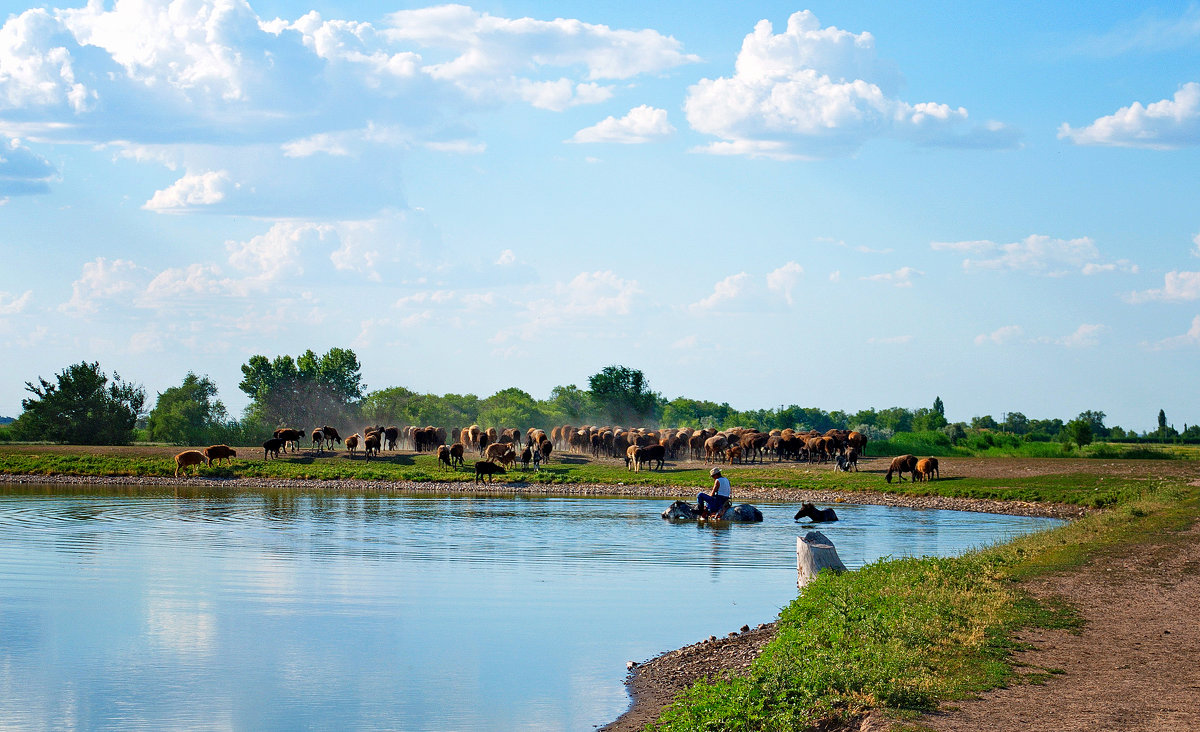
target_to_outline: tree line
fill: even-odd
[[[555,386],[544,400],[512,386],[482,398],[472,394],[422,394],[398,385],[369,392],[361,376],[361,364],[352,349],[333,348],[321,356],[309,350],[296,357],[254,355],[240,367],[243,377],[238,387],[251,401],[240,417],[232,418],[219,398],[217,386],[207,377],[188,372],[180,384],[159,393],[147,414],[145,389],[114,374],[109,379],[97,362],[72,364],[54,377],[25,383],[30,396],[22,401],[22,414],[11,424],[0,427],[0,440],[45,441],[79,444],[127,444],[137,439],[183,445],[221,444],[258,444],[281,425],[304,429],[323,424],[345,425],[376,424],[455,426],[544,427],[560,424],[618,424],[624,426],[655,426],[810,430],[844,429],[861,431],[873,440],[886,440],[899,433],[941,432],[956,444],[974,435],[1004,433],[1026,441],[1062,441],[1085,445],[1095,440],[1200,441],[1200,425],[1176,431],[1160,409],[1157,431],[1140,434],[1104,425],[1105,413],[1089,409],[1072,420],[1030,418],[1019,412],[1003,413],[999,421],[987,414],[967,422],[948,422],[940,396],[929,407],[868,409],[852,412],[789,405],[771,409],[737,410],[727,403],[681,397],[669,400],[651,389],[643,371],[613,364],[590,376],[585,389],[573,384]]]

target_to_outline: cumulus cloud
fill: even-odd
[[[1000,244],[986,240],[950,242],[931,242],[931,248],[936,251],[947,251],[971,255],[963,260],[963,267],[967,272],[984,270],[1024,272],[1044,276],[1061,276],[1074,272],[1090,275],[1115,271],[1135,273],[1139,270],[1136,265],[1125,259],[1108,262],[1103,260],[1093,240],[1089,236],[1069,240],[1039,235],[1032,235],[1019,242]]]
[[[1187,332],[1181,335],[1167,338],[1152,345],[1155,350],[1168,349],[1189,346],[1200,345],[1200,315],[1196,315],[1193,319],[1190,327]]]
[[[934,102],[908,103],[895,96],[902,77],[893,67],[876,56],[874,38],[870,32],[854,33],[833,27],[823,27],[809,10],[790,15],[785,32],[776,34],[769,20],[761,20],[744,40],[731,77],[703,79],[689,89],[685,105],[686,117],[694,130],[721,139],[699,150],[715,154],[732,154],[785,159],[824,157],[852,153],[871,138],[885,137],[905,139],[921,145],[1000,148],[1015,146],[1020,134],[998,121],[970,127],[967,109]]]
[[[1200,299],[1200,272],[1172,271],[1165,275],[1164,284],[1162,288],[1131,292],[1125,299],[1132,303],[1142,303],[1152,301],[1158,301],[1179,302]]]
[[[790,261],[781,267],[769,273],[766,278],[768,289],[782,293],[788,305],[793,305],[792,291],[803,273],[803,268],[794,261]]]
[[[0,28],[0,112],[18,109],[20,118],[76,140],[149,142],[205,138],[224,143],[272,138],[289,144],[289,154],[338,153],[338,141],[320,137],[345,128],[347,119],[402,124],[415,131],[432,132],[478,102],[488,106],[519,100],[550,110],[600,102],[613,96],[610,82],[659,73],[699,59],[683,51],[681,42],[650,29],[617,29],[570,19],[503,18],[455,4],[396,12],[379,24],[352,19],[326,18],[314,10],[294,19],[260,19],[245,0],[195,0],[187,3],[158,0],[127,0],[114,3],[92,2],[80,8],[30,10],[9,18]]]
[[[144,209],[166,213],[176,213],[202,206],[207,206],[218,203],[225,199],[227,192],[233,185],[227,171],[207,171],[200,174],[187,174],[165,189],[156,191],[150,200],[143,205]]]
[[[861,277],[862,280],[889,283],[897,287],[912,287],[912,278],[925,275],[924,272],[908,266],[906,266],[889,273],[883,273]]]
[[[668,122],[666,110],[654,108],[647,105],[641,105],[630,110],[630,112],[620,119],[610,116],[595,125],[580,130],[568,141],[576,143],[610,143],[633,144],[652,142],[667,137],[675,132],[675,128]]]
[[[1200,232],[1194,236],[1192,241],[1194,246],[1192,250],[1192,255],[1195,256],[1200,257]]]
[[[992,344],[1001,345],[1011,342],[1019,338],[1023,335],[1023,330],[1020,326],[1014,325],[1008,325],[1001,327],[990,333],[977,335],[974,339],[976,345]]]
[[[145,271],[131,261],[122,259],[110,260],[102,256],[84,264],[80,278],[72,283],[72,297],[66,302],[59,306],[60,311],[70,314],[88,314],[98,312],[100,302],[108,300],[127,300],[144,289],[147,278]]]
[[[693,312],[701,312],[710,310],[722,304],[733,300],[744,292],[749,283],[749,274],[742,272],[727,277],[715,284],[713,292],[706,297],[687,306]]]
[[[0,290],[0,316],[17,314],[23,311],[31,300],[32,296],[32,290],[28,290],[18,296]]]
[[[1086,127],[1073,128],[1065,122],[1059,127],[1058,137],[1082,145],[1095,145],[1144,148],[1164,150],[1175,149],[1200,143],[1200,83],[1188,82],[1179,89],[1172,99],[1165,99],[1144,106],[1138,101],[1110,115],[1099,118]]]
[[[511,265],[516,262],[516,257],[514,253],[511,249],[504,249],[494,263],[499,266],[506,266]]]
[[[10,139],[0,134],[0,199],[10,196],[36,194],[49,192],[49,183],[57,174],[56,169],[43,157],[34,152],[17,139]]]

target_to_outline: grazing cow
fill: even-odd
[[[731,465],[736,462],[741,463],[743,462],[743,450],[740,445],[736,445],[727,449],[725,455],[725,460]]]
[[[514,449],[510,448],[499,458],[499,462],[507,468],[511,468],[513,464],[518,458],[518,456]]]
[[[280,428],[275,431],[273,436],[283,440],[285,452],[290,444],[293,448],[293,452],[298,451],[299,441],[304,437],[304,433],[300,430],[285,428]]]
[[[475,462],[474,467],[474,476],[475,482],[479,483],[482,477],[486,477],[488,483],[492,482],[493,476],[505,474],[505,469],[492,462],[485,460]]]
[[[337,429],[327,425],[321,428],[326,442],[328,443],[330,449],[332,450],[335,443],[340,444],[343,442]]]
[[[347,450],[351,456],[355,455],[360,443],[360,436],[356,433],[349,436],[345,439],[345,445]]]
[[[509,445],[502,443],[494,443],[488,445],[482,456],[486,460],[495,462],[501,459],[509,449]]]
[[[921,481],[930,480],[935,477],[940,478],[938,466],[938,459],[931,457],[918,460],[913,475],[914,481]]]
[[[264,461],[273,455],[277,460],[280,456],[280,450],[286,447],[285,441],[281,438],[276,437],[267,440],[263,443],[264,455]]]
[[[322,452],[325,440],[325,435],[321,429],[317,428],[312,430],[310,437],[313,449],[319,453]]]
[[[852,467],[855,472],[858,472],[858,462],[860,455],[860,450],[856,447],[852,446],[847,449],[845,457],[847,468],[846,466],[847,473]]]
[[[450,454],[451,456],[452,466],[464,466],[464,458],[465,448],[462,443],[455,443],[449,447]]]
[[[888,470],[885,475],[885,480],[890,483],[894,472],[897,476],[899,481],[903,482],[903,473],[907,472],[911,474],[915,474],[917,463],[917,458],[910,454],[896,457],[892,460]]]
[[[215,445],[205,448],[204,453],[209,462],[210,467],[215,460],[219,464],[220,460],[224,459],[228,465],[231,461],[231,457],[236,457],[236,451],[228,446],[223,445]]]
[[[175,455],[175,461],[177,466],[175,472],[175,477],[179,477],[179,471],[182,469],[186,478],[188,466],[196,466],[195,474],[199,476],[199,465],[202,463],[210,464],[204,453],[196,450],[188,450]]]
[[[833,508],[818,509],[811,503],[803,503],[801,509],[794,515],[794,520],[798,520],[804,517],[808,517],[814,522],[830,522],[839,520]]]
[[[437,452],[437,457],[438,461],[453,469],[453,464],[450,447],[443,445],[438,447]]]

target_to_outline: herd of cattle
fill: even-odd
[[[692,459],[712,463],[737,463],[792,460],[814,464],[833,463],[835,470],[855,471],[868,439],[857,431],[831,429],[823,433],[788,429],[765,432],[745,428],[715,429],[666,428],[656,429],[559,425],[548,432],[538,428],[481,429],[478,425],[454,428],[369,425],[343,439],[337,429],[326,425],[307,432],[289,428],[276,429],[272,438],[263,443],[264,460],[300,450],[300,442],[307,438],[317,453],[343,445],[352,459],[361,451],[366,462],[386,450],[408,449],[418,452],[435,452],[440,464],[452,469],[465,465],[466,454],[481,458],[474,463],[476,481],[500,474],[519,461],[526,470],[532,464],[536,471],[556,451],[625,460],[627,470],[662,469],[666,460]],[[885,477],[887,481],[906,472],[916,481],[939,477],[937,460],[906,455],[894,458]],[[176,476],[181,469],[235,456],[234,449],[218,444],[202,451],[190,450],[176,455]]]

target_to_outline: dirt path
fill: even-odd
[[[1081,570],[1039,579],[1025,585],[1038,598],[1063,597],[1079,610],[1085,623],[1079,635],[1062,630],[1027,632],[1018,637],[1035,648],[1015,655],[1026,673],[1054,671],[1043,684],[1022,684],[990,692],[975,700],[946,705],[941,713],[924,717],[919,724],[944,732],[975,730],[1015,731],[1044,730],[1064,731],[1083,730],[1200,730],[1200,523],[1187,532],[1153,541],[1130,555],[1113,559],[1099,558]]]

